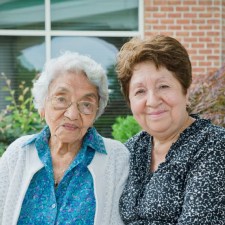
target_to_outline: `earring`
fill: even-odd
[[[186,105],[186,108],[187,112],[191,112],[191,105],[189,101]]]

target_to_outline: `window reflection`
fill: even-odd
[[[28,0],[30,1],[24,0],[6,0],[4,1],[0,1],[0,29],[22,29],[35,30],[44,29],[45,19],[44,0]]]
[[[112,0],[114,1],[106,0],[85,0],[87,1],[79,0],[66,0],[68,1],[60,0],[51,0],[51,12],[52,30],[85,30],[94,31],[92,30],[101,31],[138,31],[138,0]]]
[[[106,70],[111,66],[115,64],[115,59],[116,55],[118,52],[118,50],[116,46],[109,42],[104,40],[104,38],[94,37],[53,37],[52,40],[52,56],[53,58],[58,56],[63,52],[67,51],[67,50],[75,52],[80,52],[78,53],[88,55],[90,56],[96,61],[101,64],[104,68]]]

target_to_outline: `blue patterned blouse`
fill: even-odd
[[[38,134],[30,140],[27,144],[35,143],[38,153],[40,159],[45,166],[33,176],[25,196],[18,221],[18,225],[22,225],[26,224],[33,225],[54,225],[52,224],[63,225],[73,224],[80,225],[89,225],[94,224],[94,220],[96,205],[94,192],[93,179],[91,174],[87,167],[93,158],[96,150],[97,151],[106,155],[106,152],[103,141],[101,137],[94,128],[90,128],[84,138],[83,144],[78,154],[64,175],[64,176],[57,188],[54,188],[53,170],[51,157],[48,142],[50,135],[49,127],[47,125],[40,134]]]

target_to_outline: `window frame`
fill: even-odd
[[[63,31],[57,30],[51,30],[51,0],[46,0],[44,1],[45,11],[45,29],[43,30],[16,30],[4,29],[0,29],[0,36],[40,36],[45,37],[45,44],[46,48],[45,51],[45,55],[46,61],[50,60],[51,58],[51,41],[52,37],[57,36],[82,36],[115,37],[129,37],[140,36],[142,39],[144,36],[144,0],[138,0],[138,30],[136,31],[71,31],[61,30]]]

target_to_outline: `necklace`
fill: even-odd
[[[71,158],[70,160],[65,167],[61,168],[57,168],[56,166],[52,166],[54,167],[54,184],[55,188],[56,188],[62,179],[65,173],[71,164],[74,158]]]
[[[69,150],[71,151],[60,151],[63,150],[60,146],[58,148],[57,145],[57,141],[56,143],[54,138],[52,139],[50,139],[49,144],[50,149],[52,158],[53,174],[54,181],[54,185],[56,188],[64,176],[69,167],[79,151],[80,148],[82,143],[75,144],[73,147],[74,148]]]

